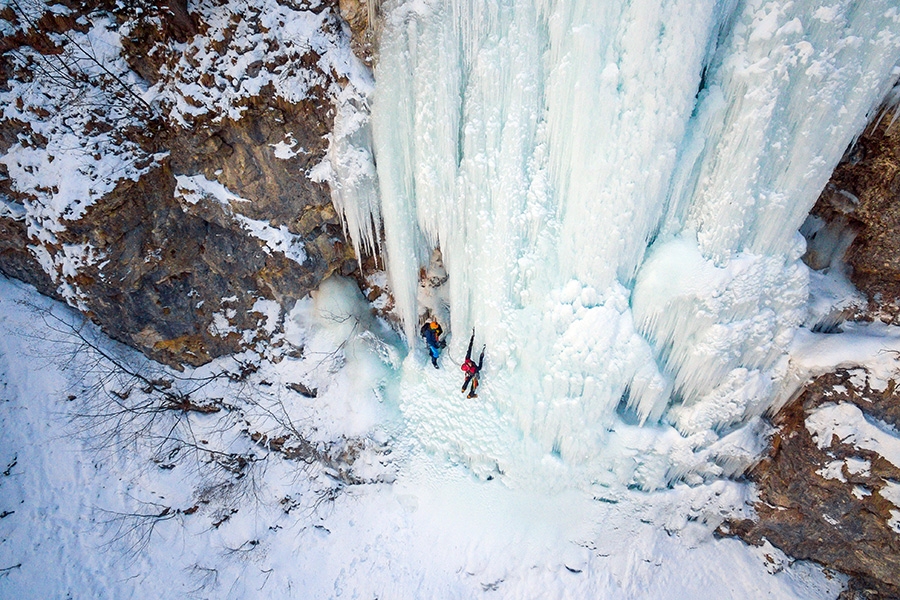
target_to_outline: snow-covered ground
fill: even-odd
[[[437,375],[418,351],[404,358],[401,343],[373,317],[350,283],[332,280],[289,313],[279,362],[233,356],[192,372],[168,372],[96,333],[68,309],[13,281],[1,280],[0,289],[0,598],[681,598],[836,598],[846,579],[811,564],[791,561],[773,547],[752,548],[737,540],[717,538],[712,532],[726,516],[748,516],[752,487],[727,479],[647,493],[621,486],[579,485],[549,489],[498,476],[479,477],[444,453],[428,451],[406,423],[400,404],[415,401],[403,394],[430,389],[398,380]],[[98,351],[154,381],[164,375],[175,382],[169,390],[188,390],[195,407],[217,405],[219,413],[162,409],[150,419],[140,413],[145,399],[160,398],[139,390],[149,384],[122,376]],[[878,362],[886,375],[895,359],[877,349],[900,348],[896,331],[880,330],[880,342],[845,340],[845,357]],[[818,347],[805,337],[796,362],[815,372],[842,336],[822,336]],[[290,460],[252,440],[259,442],[287,435],[282,447],[307,448],[307,456],[334,458],[333,462]],[[340,454],[358,452],[353,468],[341,470]],[[300,383],[311,398],[286,388]],[[312,451],[290,434],[306,436]],[[471,401],[473,412],[489,400]],[[130,409],[121,420],[115,410],[122,407]],[[203,378],[227,372],[231,377]]]

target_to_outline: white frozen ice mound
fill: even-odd
[[[740,253],[721,267],[703,257],[695,242],[680,238],[654,248],[639,273],[633,295],[633,309],[641,330],[657,350],[659,360],[673,380],[675,397],[681,400],[668,414],[680,430],[689,433],[731,425],[761,414],[767,408],[785,368],[784,361],[794,331],[805,319],[808,294],[808,269],[800,263],[783,258]]]

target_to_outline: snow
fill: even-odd
[[[232,0],[222,3],[209,0],[202,0],[191,5],[191,11],[201,15],[208,28],[190,39],[172,64],[163,66],[161,81],[146,93],[147,97],[168,107],[170,120],[187,128],[198,118],[210,115],[215,123],[224,119],[238,120],[247,107],[246,100],[267,88],[276,96],[293,104],[309,98],[313,87],[321,88],[334,98],[341,92],[337,80],[343,78],[357,80],[364,77],[365,68],[341,37],[340,26],[330,8],[307,4],[302,9],[271,0],[256,2]],[[204,76],[212,78],[212,84],[200,82]]]
[[[871,464],[868,460],[851,457],[843,460],[839,460],[831,461],[821,469],[816,472],[826,479],[835,479],[845,483],[847,481],[843,474],[843,470],[846,468],[847,472],[852,475],[861,475],[869,477]]]
[[[807,418],[805,423],[808,430],[819,448],[831,447],[833,437],[836,436],[840,443],[875,452],[879,454],[896,467],[900,467],[900,435],[889,425],[866,416],[860,409],[853,404],[844,402],[839,404],[827,403],[815,409]]]
[[[296,148],[298,142],[294,139],[292,134],[286,134],[286,139],[276,144],[271,145],[274,150],[274,154],[277,158],[287,160],[305,151],[302,147]]]
[[[229,315],[225,312],[217,312],[212,315],[212,321],[208,327],[208,332],[212,335],[225,338],[230,333],[239,331],[230,322]]]
[[[867,384],[871,390],[886,390],[889,380],[897,378],[898,358],[900,354],[900,328],[879,323],[848,323],[842,325],[843,332],[836,334],[824,334],[801,329],[796,332],[791,347],[787,370],[773,404],[769,410],[773,412],[781,408],[806,381],[839,368],[866,367]]]
[[[887,481],[884,486],[877,493],[890,502],[896,507],[900,509],[900,483],[897,482]],[[888,521],[888,526],[892,528],[894,532],[900,534],[900,510],[891,510],[891,517]]]
[[[711,534],[726,516],[745,517],[752,492],[745,484],[722,480],[695,487],[680,485],[654,494],[607,486],[548,490],[508,486],[502,478],[478,479],[468,470],[424,450],[409,433],[396,403],[400,340],[387,329],[376,326],[353,282],[335,279],[290,312],[285,340],[303,347],[303,357],[253,363],[260,369],[244,381],[214,380],[195,390],[193,399],[223,397],[240,410],[240,417],[164,412],[146,433],[172,431],[172,419],[201,449],[238,451],[257,458],[244,478],[222,477],[200,452],[183,446],[181,454],[119,427],[112,438],[107,426],[82,418],[102,371],[81,369],[71,357],[71,340],[64,323],[81,323],[77,316],[19,283],[0,280],[0,514],[0,596],[27,599],[67,597],[242,598],[297,597],[529,597],[711,598],[759,596],[782,599],[836,597],[846,580],[808,563],[792,561],[769,546],[757,548]],[[322,445],[345,435],[389,445],[391,453],[364,451],[358,469],[371,482],[341,487],[332,499],[317,500],[323,482],[314,471],[250,443],[240,430],[263,431],[275,437],[284,418]],[[139,357],[86,328],[81,331],[109,354],[159,370]],[[278,396],[274,390],[301,379],[319,390],[316,398]],[[185,382],[226,366],[230,360],[179,376]],[[371,392],[380,380],[387,391],[381,398]]]
[[[838,460],[830,462],[821,469],[817,470],[816,473],[826,479],[834,479],[846,483],[846,479],[843,475],[842,470],[844,465],[843,461]]]
[[[18,221],[24,221],[27,213],[24,207],[16,203],[10,201],[5,198],[0,198],[0,216]]]
[[[861,500],[867,496],[871,495],[871,491],[864,487],[865,486],[855,485],[851,491],[851,492],[856,498]]]
[[[879,491],[880,495],[892,503],[896,506],[900,507],[900,483],[892,482],[887,482],[887,484]]]
[[[849,474],[869,476],[871,464],[870,461],[851,457],[844,460]]]
[[[196,204],[206,197],[210,197],[225,206],[230,206],[232,202],[245,203],[250,201],[231,193],[224,185],[217,181],[211,180],[202,175],[189,176],[181,175],[176,175],[176,197],[181,199],[190,204]]]

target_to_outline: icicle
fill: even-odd
[[[374,161],[371,151],[372,143],[366,100],[357,88],[348,85],[341,93],[336,103],[336,111],[327,158],[330,171],[320,177],[329,181],[334,207],[341,219],[345,235],[350,235],[357,258],[361,261],[364,253],[375,255],[379,250],[379,238],[381,226],[381,212],[377,194],[377,178]]]

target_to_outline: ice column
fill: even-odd
[[[418,276],[436,246],[441,249],[449,279],[451,349],[458,357],[474,324],[488,344],[493,386],[484,385],[485,400],[496,412],[496,426],[572,463],[602,464],[617,408],[631,407],[639,423],[671,423],[692,439],[711,439],[765,411],[780,377],[787,345],[805,310],[807,277],[796,232],[845,148],[898,76],[900,13],[891,0],[837,1],[824,8],[814,1],[648,0],[597,2],[578,0],[394,0],[385,3],[372,118],[386,261],[397,307],[411,341],[416,341]],[[448,402],[412,408],[410,420],[463,455],[485,452],[451,416]],[[652,471],[666,472],[663,460]]]
[[[666,405],[669,386],[655,365],[651,349],[635,328],[629,305],[629,289],[648,242],[658,229],[679,147],[692,112],[704,62],[714,47],[722,7],[714,2],[548,2],[471,0],[466,2],[398,3],[386,6],[386,25],[377,72],[373,119],[386,238],[385,249],[396,301],[411,338],[415,340],[416,286],[431,247],[439,243],[450,278],[451,330],[467,332],[474,324],[490,343],[490,364],[510,372],[511,387],[496,400],[529,433],[560,454],[585,459],[597,453],[622,396],[627,393],[643,419],[658,419]]]
[[[643,332],[650,338],[667,373],[673,377],[679,403],[668,416],[684,433],[739,424],[769,407],[782,375],[787,344],[805,316],[808,276],[799,259],[804,245],[797,232],[842,154],[897,78],[892,71],[900,56],[898,10],[889,2],[843,2],[824,7],[812,2],[772,3],[748,2],[735,17],[735,23],[708,70],[708,80],[674,181],[666,232],[640,271],[633,297],[635,315]]]

